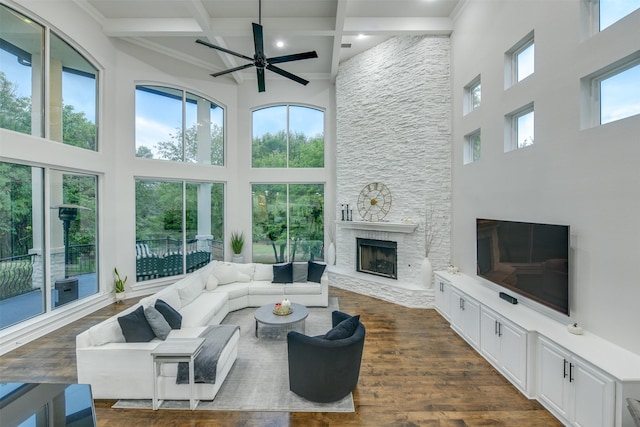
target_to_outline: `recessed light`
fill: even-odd
[[[359,39],[363,39],[367,37],[365,34],[358,34],[357,38]]]
[[[276,45],[278,48],[282,48],[284,46],[284,42],[282,41],[278,41],[277,40]]]

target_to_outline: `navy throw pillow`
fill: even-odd
[[[293,263],[287,263],[285,264],[281,264],[273,265],[273,279],[272,283],[293,283]]]
[[[307,279],[308,281],[320,283],[323,274],[326,268],[326,264],[320,264],[312,261],[308,261],[308,272]]]
[[[328,340],[337,340],[347,338],[352,336],[355,332],[358,327],[359,323],[360,315],[356,315],[348,318],[344,320],[338,324],[324,335],[324,338]]]
[[[154,307],[162,314],[167,322],[171,327],[171,329],[180,329],[182,321],[182,315],[170,305],[164,301],[158,298],[155,303]]]
[[[126,342],[148,342],[157,337],[148,322],[144,314],[144,308],[140,305],[136,310],[126,315],[118,317],[117,319],[119,323]]]

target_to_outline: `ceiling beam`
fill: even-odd
[[[346,16],[347,0],[338,0],[336,11],[335,25],[334,27],[335,31],[332,50],[332,54],[330,76],[330,82],[335,82],[338,72],[341,49],[343,33],[344,24]]]

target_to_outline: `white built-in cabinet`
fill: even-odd
[[[563,421],[571,425],[583,427],[607,427],[615,425],[614,409],[615,401],[615,383],[614,379],[557,344],[541,336],[538,340],[538,400]]]
[[[480,346],[482,355],[520,390],[526,393],[527,381],[527,331],[506,319],[487,307],[482,306],[480,312]]]
[[[480,306],[478,302],[464,293],[455,288],[450,288],[450,321],[453,328],[457,332],[468,342],[475,348],[479,348],[480,338]]]
[[[465,275],[436,272],[435,307],[451,324],[452,328],[527,397],[536,399],[565,425],[580,427],[635,427],[626,405],[626,397],[640,399],[640,355],[634,354],[592,334],[576,335],[569,333],[566,325],[556,321],[527,306],[510,304],[498,297],[498,292],[482,284],[476,279]]]

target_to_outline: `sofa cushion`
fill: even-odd
[[[313,282],[295,283],[291,284],[287,284],[284,289],[286,295],[318,295],[322,293],[322,285],[318,283]]]
[[[206,291],[212,291],[216,289],[219,284],[218,280],[214,274],[210,274],[207,279],[205,286]]]
[[[291,285],[279,284],[270,282],[262,281],[255,281],[250,284],[249,289],[249,295],[279,295],[283,296],[286,287]]]
[[[353,335],[358,327],[359,323],[360,315],[356,315],[348,318],[342,321],[324,335],[324,338],[328,340],[335,340],[347,338]]]
[[[152,329],[156,337],[162,340],[165,340],[171,331],[173,329],[171,327],[164,317],[158,310],[151,306],[144,309],[144,313],[145,317]]]
[[[99,346],[110,343],[124,343],[125,339],[122,333],[122,329],[117,321],[114,319],[112,320],[103,322],[93,326],[89,330],[89,337],[93,346]]]
[[[126,342],[148,342],[156,337],[154,332],[146,319],[143,306],[140,305],[137,309],[130,313],[119,317],[117,319],[120,326]]]
[[[323,274],[326,268],[326,264],[322,264],[310,261],[308,263],[308,281],[320,283]]]
[[[203,292],[199,297],[190,304],[186,306],[183,306],[180,312],[182,316],[182,328],[193,327],[206,325],[215,315],[223,309],[228,300],[228,295],[224,292]]]
[[[180,297],[178,290],[174,287],[169,289],[158,292],[155,296],[156,296],[155,300],[161,299],[169,305],[176,310],[180,310],[182,305]]]
[[[250,283],[244,282],[235,282],[224,286],[223,288],[219,288],[228,295],[228,299],[231,300],[242,297],[248,295],[249,291]]]
[[[182,324],[182,315],[173,307],[169,304],[163,300],[158,299],[154,306],[163,316],[172,329],[180,329]]]
[[[293,283],[297,282],[302,283],[307,282],[308,270],[308,262],[293,262]]]
[[[273,278],[272,283],[293,283],[293,267],[292,263],[287,263],[283,264],[279,264],[273,265]]]
[[[203,285],[201,276],[197,274],[189,274],[175,285],[178,290],[179,295],[181,303],[181,307],[187,305],[197,298],[201,294],[203,290]]]
[[[257,263],[255,266],[255,271],[253,281],[267,281],[271,282],[273,279],[273,266],[269,264],[265,264]]]

